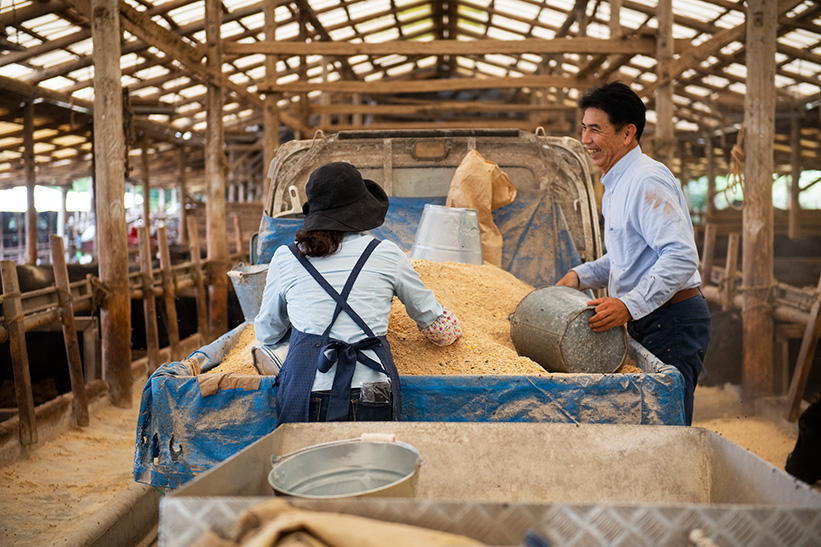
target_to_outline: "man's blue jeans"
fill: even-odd
[[[685,382],[684,404],[686,424],[691,426],[693,413],[693,395],[710,339],[711,323],[709,310],[705,298],[700,294],[686,300],[673,304],[664,305],[641,319],[628,322],[627,328],[630,335],[645,348],[665,363],[676,367],[683,375]]]

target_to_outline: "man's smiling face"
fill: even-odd
[[[584,110],[582,125],[582,143],[588,151],[593,164],[606,173],[628,152],[638,144],[634,137],[636,132],[635,125],[628,124],[621,128],[617,128],[610,121],[607,113],[599,109],[590,107]]]

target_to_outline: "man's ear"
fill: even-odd
[[[626,130],[624,144],[629,144],[635,137],[637,133],[637,127],[633,124],[627,124],[624,129]]]

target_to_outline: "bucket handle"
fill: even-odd
[[[270,460],[271,466],[275,465],[286,459],[313,449],[318,448],[337,445],[352,442],[370,442],[393,443],[399,444],[403,446],[410,446],[403,443],[396,441],[395,434],[391,433],[363,433],[359,438],[355,438],[331,441],[305,447],[280,456],[275,454],[271,456]]]

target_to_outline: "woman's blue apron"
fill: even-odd
[[[337,367],[332,386],[326,421],[346,421],[351,399],[351,383],[357,362],[388,375],[391,383],[393,420],[401,420],[401,395],[399,378],[386,336],[375,336],[371,329],[349,305],[347,300],[356,279],[367,260],[380,241],[374,238],[363,252],[350,274],[340,295],[306,258],[300,255],[293,243],[289,248],[307,271],[337,303],[332,319],[322,335],[305,333],[292,328],[288,354],[278,375],[276,397],[278,424],[308,421],[310,397],[316,370],[326,372],[336,363]],[[367,336],[357,342],[349,343],[330,338],[330,330],[343,309]],[[381,362],[375,361],[362,352],[367,349],[373,350]]]

